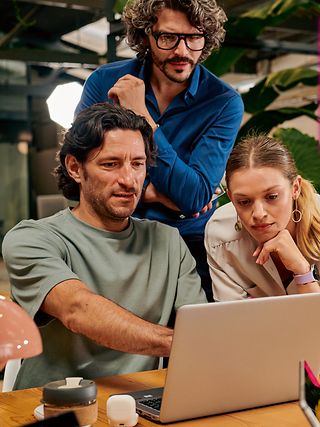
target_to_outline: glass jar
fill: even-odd
[[[98,409],[97,400],[96,402],[97,388],[95,382],[91,380],[87,380],[80,377],[70,377],[63,380],[51,382],[44,386],[43,391],[42,401],[44,405],[44,418],[48,418],[52,416],[67,412],[73,411],[77,418],[80,426],[85,427],[90,426],[97,421]]]

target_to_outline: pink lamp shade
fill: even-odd
[[[42,343],[39,331],[35,323],[23,309],[15,303],[0,295],[0,367],[6,363],[9,359],[28,358],[40,354],[42,351]]]

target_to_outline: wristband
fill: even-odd
[[[298,275],[294,275],[294,283],[297,285],[302,285],[316,281],[317,281],[317,277],[316,279],[314,272],[315,266],[313,265],[310,267],[310,271],[304,274]]]

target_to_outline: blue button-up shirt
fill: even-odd
[[[158,203],[141,203],[135,212],[136,216],[157,220],[179,228],[181,235],[202,239],[206,223],[214,211],[214,208],[196,218],[192,218],[192,214],[199,212],[210,200],[223,176],[227,160],[235,140],[243,114],[243,104],[241,98],[237,92],[201,65],[196,66],[190,79],[189,86],[175,97],[164,112],[160,113],[156,99],[150,83],[149,68],[146,63],[136,59],[131,59],[101,66],[91,74],[86,83],[76,113],[95,103],[109,101],[107,93],[120,77],[130,74],[144,80],[146,88],[145,104],[153,120],[160,126],[153,135],[157,146],[157,161],[155,166],[149,168],[149,176],[156,189],[170,198],[181,209],[182,218],[175,212]]]

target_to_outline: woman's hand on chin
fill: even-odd
[[[293,274],[304,274],[310,270],[310,266],[309,264],[300,251],[288,230],[286,229],[279,232],[276,236],[269,240],[258,246],[256,250],[254,251],[253,256],[257,256],[256,263],[259,264],[265,264],[269,258],[272,253],[276,253],[279,258],[287,270],[293,272]]]

